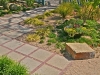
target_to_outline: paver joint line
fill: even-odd
[[[31,59],[30,60],[40,63],[39,65],[34,68],[36,69],[30,69],[33,71],[30,71],[30,74],[32,74],[36,71],[38,70],[45,65],[47,65],[47,66],[52,68],[59,71],[55,71],[57,72],[60,71],[60,74],[59,75],[63,74],[64,71],[68,66],[63,69],[61,69],[58,67],[48,63],[47,62],[52,59],[55,55],[59,55],[57,54],[46,50],[42,50],[46,53],[46,52],[49,53],[50,56],[49,56],[44,59],[43,60],[43,61],[34,57],[30,56],[32,54],[37,53],[35,52],[39,51],[40,48],[39,48],[35,46],[29,45],[31,46],[35,49],[33,51],[29,50],[30,51],[26,54],[22,52],[18,51],[17,50],[21,48],[27,44],[28,43],[26,43],[19,41],[20,42],[17,44],[18,43],[14,44],[17,46],[13,47],[11,45],[11,47],[9,46],[12,41],[15,40],[17,41],[19,40],[16,40],[16,38],[30,31],[32,30],[30,30],[28,29],[32,29],[31,28],[27,28],[25,29],[29,30],[29,31],[24,31],[24,29],[19,29],[19,30],[17,29],[20,22],[24,20],[24,17],[26,17],[26,18],[34,16],[40,14],[44,14],[42,13],[46,11],[44,10],[48,10],[51,8],[49,7],[41,7],[36,9],[29,11],[31,12],[27,12],[23,13],[22,11],[22,14],[14,14],[9,17],[4,17],[0,18],[2,20],[0,25],[0,29],[1,29],[5,32],[1,32],[0,34],[1,36],[5,36],[11,39],[1,44],[0,45],[1,46],[4,48],[8,49],[10,51],[5,54],[6,55],[10,55],[11,53],[15,54],[14,53],[18,55],[18,54],[23,56],[22,57],[20,60],[17,61],[21,62],[27,59],[27,60]],[[42,9],[41,11],[37,11],[41,9]],[[9,25],[9,27],[6,26]],[[15,28],[14,26],[15,24]],[[16,32],[16,36],[15,34]],[[61,56],[60,54],[59,56]],[[6,23],[3,23],[4,22]],[[11,26],[13,27],[10,27]]]

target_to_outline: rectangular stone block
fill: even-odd
[[[69,54],[71,54],[74,59],[88,59],[96,57],[95,56],[95,51],[89,46],[85,43],[66,43],[66,50],[67,50]]]

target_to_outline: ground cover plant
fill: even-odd
[[[25,67],[19,63],[14,61],[9,58],[5,56],[1,56],[0,59],[0,75],[29,75],[27,70],[26,67]]]

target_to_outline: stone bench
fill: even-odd
[[[88,59],[96,57],[95,56],[95,51],[89,46],[85,43],[66,43],[66,49],[69,54],[71,54],[74,59]]]

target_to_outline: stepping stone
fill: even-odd
[[[22,21],[24,21],[20,18],[12,18],[11,21],[13,23],[18,23]]]
[[[7,30],[9,31],[5,31],[1,33],[11,38],[16,38],[22,35],[23,35],[23,33],[11,30]]]
[[[18,61],[22,59],[23,58],[25,57],[21,54],[14,52],[12,52],[7,55],[7,56],[12,59],[16,61]]]
[[[56,55],[50,59],[47,63],[53,66],[63,70],[68,64],[69,66],[70,61],[68,61],[65,57],[57,55]]]
[[[37,71],[36,70],[34,74],[31,75],[59,75],[59,74],[61,71],[54,68],[50,66],[44,64],[42,67],[40,67]]]
[[[37,67],[41,64],[41,63],[31,58],[28,57],[24,59],[20,62],[21,64],[26,66],[29,72],[31,72]]]
[[[71,54],[74,59],[85,59],[94,58],[95,56],[95,51],[85,43],[66,43],[66,50],[67,50],[69,54]]]
[[[9,52],[10,52],[10,50],[4,47],[0,46],[0,56],[4,55]]]
[[[3,45],[4,46],[12,50],[14,50],[19,47],[23,45],[25,43],[15,40],[16,39],[13,40],[8,42]]]
[[[30,56],[41,61],[44,61],[52,55],[53,54],[45,50],[39,49],[39,50],[31,54]]]

